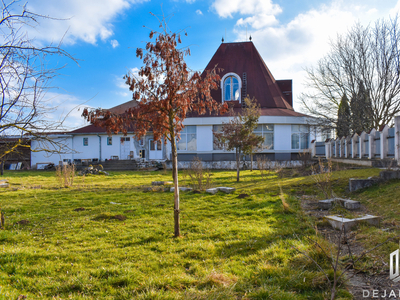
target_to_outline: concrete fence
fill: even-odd
[[[324,156],[327,158],[340,158],[363,159],[394,159],[399,163],[400,155],[399,141],[400,121],[400,116],[395,117],[394,127],[389,127],[386,125],[380,130],[373,129],[368,132],[363,132],[359,135],[356,133],[351,136],[343,137],[338,137],[335,139],[329,139],[324,142],[317,142],[313,141],[311,144],[311,151],[313,156]]]

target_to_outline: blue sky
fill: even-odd
[[[77,106],[84,106],[109,108],[130,100],[131,96],[122,78],[130,70],[141,67],[141,61],[135,57],[136,47],[143,47],[151,28],[157,29],[159,21],[148,13],[161,14],[161,5],[165,15],[173,15],[169,23],[171,31],[186,30],[189,36],[183,38],[183,46],[190,46],[192,54],[186,61],[193,70],[203,70],[220,44],[223,36],[227,42],[245,41],[247,36],[251,35],[254,43],[272,73],[276,79],[293,79],[294,97],[294,108],[299,111],[301,107],[296,99],[304,88],[305,68],[312,66],[329,50],[329,40],[346,31],[357,21],[366,25],[380,18],[387,18],[400,10],[400,0],[346,0],[246,0],[172,0],[168,1],[132,0],[28,0],[27,7],[32,11],[64,20],[42,20],[37,28],[29,29],[29,36],[39,44],[58,43],[62,38],[63,48],[79,60],[79,65],[67,60],[58,58],[51,61],[55,65],[67,65],[51,85],[59,87],[50,91],[46,96],[55,105],[60,105],[57,114],[52,118],[57,118]],[[85,125],[77,109],[69,114],[66,123],[70,128]],[[26,2],[17,2],[20,6]]]

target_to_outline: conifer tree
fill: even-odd
[[[363,131],[367,131],[373,127],[373,114],[371,100],[369,96],[369,92],[365,88],[365,86],[361,80],[359,84],[359,89],[357,93],[351,100],[350,106],[351,110],[352,118],[352,129],[353,133],[360,133]]]
[[[336,131],[337,129],[337,135],[339,138],[350,135],[351,121],[351,116],[350,109],[347,96],[344,94],[341,99],[341,101],[338,110],[338,117],[337,126]]]

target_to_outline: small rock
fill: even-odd
[[[157,186],[162,185],[169,185],[174,183],[170,181],[153,181],[152,184],[153,185]]]
[[[235,191],[235,188],[229,187],[218,187],[219,190],[225,193],[228,193],[229,194]]]
[[[218,188],[209,188],[211,189],[207,189],[206,192],[212,194],[216,194],[218,192]]]
[[[110,204],[116,205],[120,205],[122,203],[110,202]]]
[[[9,187],[9,183],[0,183],[0,188],[8,188]]]

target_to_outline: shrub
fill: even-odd
[[[195,157],[190,164],[190,168],[187,171],[187,175],[189,176],[190,184],[193,189],[201,191],[210,188],[212,184],[211,181],[211,173],[209,169],[203,170],[203,165],[201,159],[197,157]]]
[[[75,165],[71,164],[73,165],[58,165],[56,168],[56,177],[60,185],[60,186],[69,187],[73,185],[73,182],[76,174],[75,173]]]

